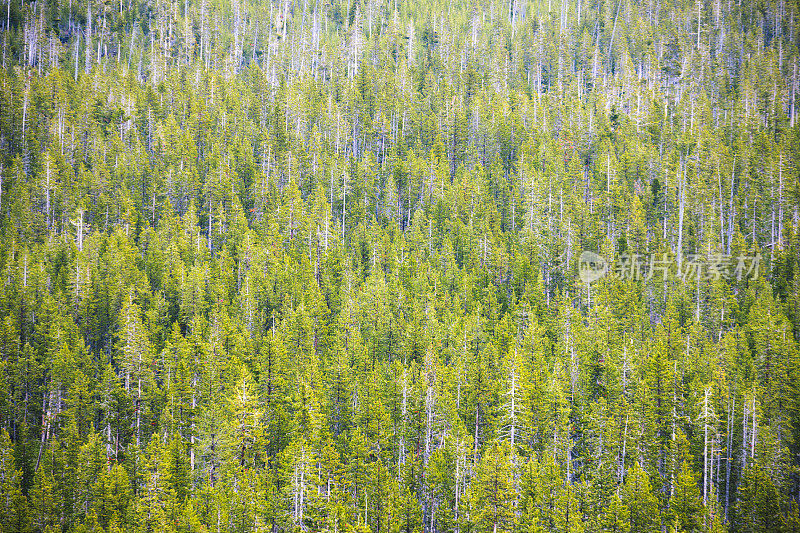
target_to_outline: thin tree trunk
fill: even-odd
[[[730,254],[733,232],[733,227],[735,215],[734,210],[734,196],[735,174],[736,155],[734,157],[731,172],[731,176],[730,197],[728,215],[727,241],[726,248],[726,254]]]
[[[49,432],[51,415],[51,403],[52,390],[49,390],[47,394],[43,396],[42,406],[43,414],[40,448],[38,453],[35,471],[37,471],[40,465],[42,454],[49,436]]]
[[[708,482],[709,481],[708,470],[709,466],[708,461],[708,399],[709,391],[707,388],[704,395],[703,413],[704,423],[704,438],[703,461],[704,470],[703,473],[703,496],[704,504],[707,504]]]
[[[748,437],[748,413],[747,402],[744,398],[743,405],[743,418],[742,427],[743,431],[742,450],[742,473],[746,470],[747,465],[747,461]]]
[[[778,170],[779,176],[778,203],[778,214],[777,241],[779,250],[782,250],[783,246],[783,242],[782,238],[783,230],[782,224],[783,218],[783,199],[782,192],[783,194],[782,177],[782,151],[779,155],[779,166]]]
[[[346,172],[343,175],[343,188],[342,197],[343,201],[342,214],[342,243],[345,244],[345,240],[346,230],[345,232],[346,224]]]
[[[626,412],[625,426],[623,436],[623,444],[620,467],[619,476],[618,492],[619,492],[619,488],[622,484],[624,480],[625,464],[626,456],[627,434],[628,423],[629,419],[629,416]]]
[[[756,421],[757,423],[756,408],[755,397],[755,393],[753,393],[752,406],[752,429],[750,437],[751,439],[751,458],[755,458],[755,449],[757,428]]]
[[[735,410],[735,397],[734,395],[729,411],[727,423],[727,439],[726,448],[727,452],[726,471],[725,507],[725,519],[727,520],[730,501],[730,479],[732,456],[732,451],[733,437],[732,433],[733,425],[733,418]]]
[[[686,169],[681,157],[678,177],[679,181],[679,215],[678,228],[677,257],[677,269],[678,277],[682,276],[681,275],[682,262],[683,256],[682,252],[683,242],[683,228],[685,208],[685,187]]]

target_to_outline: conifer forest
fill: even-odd
[[[790,0],[0,0],[0,532],[304,532],[359,533],[800,532],[800,4]]]

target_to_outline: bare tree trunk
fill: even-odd
[[[735,216],[734,209],[734,196],[735,174],[736,155],[734,157],[731,172],[731,180],[730,195],[728,215],[727,241],[726,246],[726,254],[730,254],[733,232],[733,225]]]
[[[618,491],[619,493],[619,488],[622,484],[624,480],[625,464],[626,456],[627,434],[628,422],[629,420],[627,412],[626,417],[624,430],[623,437],[623,445],[620,465],[619,472],[619,478]]]
[[[74,79],[76,83],[78,79],[79,66],[80,46],[80,33],[79,29],[76,33],[75,48],[74,57],[75,61],[74,74]]]
[[[718,182],[718,202],[719,220],[720,226],[719,230],[720,242],[720,246],[723,248],[726,240],[725,231],[725,220],[724,215],[725,203],[723,197],[720,168],[718,164],[717,168]]]
[[[50,159],[47,155],[45,160],[46,168],[46,181],[45,185],[46,199],[46,208],[45,219],[48,230],[50,230],[50,198],[51,182]],[[23,123],[23,129],[24,127],[24,121]]]
[[[511,387],[511,403],[510,407],[511,429],[511,433],[510,437],[511,443],[511,448],[512,460],[515,454],[515,444],[516,422],[516,386],[517,374],[515,366],[516,363],[517,349],[515,344],[514,349],[514,363],[512,364]]]
[[[406,375],[406,371],[404,367],[402,378],[402,395],[403,395],[401,407],[402,421],[402,428],[399,442],[398,459],[398,476],[401,476],[401,468],[405,463],[405,431],[407,419],[407,400],[408,392]]]
[[[778,170],[779,176],[778,203],[778,214],[777,241],[779,250],[782,250],[783,246],[783,241],[782,236],[783,232],[783,228],[782,224],[783,220],[783,198],[782,194],[783,190],[782,183],[782,151],[779,155],[779,166]]]
[[[678,173],[679,193],[679,213],[678,230],[677,255],[677,269],[678,277],[681,277],[681,271],[683,255],[682,253],[683,239],[683,227],[685,207],[685,190],[686,168],[681,157],[681,161]]]
[[[480,402],[476,403],[475,416],[474,443],[473,464],[477,464],[478,459],[479,439],[479,420]]]
[[[43,395],[42,408],[43,415],[41,437],[39,453],[38,453],[35,471],[37,471],[40,465],[42,454],[49,436],[49,432],[51,416],[51,404],[52,390],[49,390],[47,394]]]
[[[726,466],[726,478],[725,501],[725,518],[727,519],[730,502],[730,479],[732,456],[732,451],[733,437],[732,433],[733,425],[733,418],[735,410],[735,395],[732,399],[732,403],[730,407],[727,421],[726,452],[727,457]]]
[[[77,240],[78,250],[82,252],[83,244],[83,222],[84,210],[80,208],[79,213],[79,217],[77,232]]]
[[[751,458],[755,458],[755,450],[757,427],[756,404],[755,396],[755,392],[753,393],[752,408],[752,429],[750,437],[751,439]]]
[[[425,446],[423,460],[423,464],[427,465],[431,450],[432,433],[434,418],[434,390],[435,370],[433,367],[434,363],[432,359],[432,351],[429,347],[428,352],[426,374],[427,388],[425,402],[426,419],[425,436]]]
[[[92,29],[91,25],[92,23],[91,2],[88,2],[88,7],[87,20],[85,40],[85,64],[84,71],[87,76],[90,72],[91,66],[91,60],[92,52],[91,41]]]
[[[742,448],[742,472],[744,472],[747,466],[747,459],[748,437],[748,411],[746,397],[743,400],[743,416],[742,429],[743,433]]]
[[[792,92],[791,100],[790,117],[790,127],[794,129],[795,123],[795,98],[797,82],[797,63],[795,59],[794,68],[794,74],[791,82]]]
[[[460,439],[457,443],[458,454],[456,458],[455,481],[455,502],[454,509],[455,529],[456,533],[460,533],[459,520],[460,489],[462,473],[461,466],[466,464],[466,456],[461,454],[461,444]]]
[[[703,461],[704,470],[703,473],[703,496],[704,504],[707,504],[708,482],[709,481],[708,470],[709,466],[708,461],[708,399],[709,391],[707,388],[704,395],[703,413],[704,423],[704,438]]]
[[[190,447],[190,467],[193,472],[195,468],[195,426],[194,417],[193,415],[191,424]],[[193,373],[192,382],[192,399],[191,401],[192,409],[193,414],[197,406],[196,400],[196,393],[197,375]]]
[[[620,7],[623,0],[619,0],[614,20],[611,37],[609,42],[609,46],[607,55],[608,61],[608,65],[611,66],[612,62],[612,57],[611,55],[615,33]]]
[[[342,197],[343,201],[342,214],[342,243],[345,244],[346,226],[346,182],[347,176],[346,171],[343,175],[343,186]]]
[[[139,371],[139,376],[137,380],[137,388],[136,411],[136,445],[138,449],[140,445],[141,427],[141,368]],[[141,359],[141,353],[140,356]]]

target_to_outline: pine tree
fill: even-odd
[[[759,464],[750,464],[743,473],[742,480],[739,486],[737,502],[733,509],[731,520],[732,529],[737,532],[774,531],[781,531],[784,526],[784,520],[780,505],[780,497],[777,488],[768,472]]]
[[[501,531],[513,531],[515,518],[514,504],[517,499],[514,486],[514,476],[510,458],[509,444],[491,444],[486,450],[476,468],[476,478],[470,487],[472,512],[470,519],[475,528],[496,532]]]
[[[614,494],[611,498],[609,505],[606,511],[602,516],[600,520],[601,525],[600,530],[604,532],[626,533],[631,531],[630,513],[627,507],[622,501],[618,495]]]
[[[393,511],[389,531],[393,533],[418,533],[422,531],[422,514],[419,504],[414,496],[404,484],[395,487],[393,498]]]
[[[241,2],[151,3],[8,2],[0,15],[0,432],[0,531],[453,531],[568,531],[793,530],[798,520],[794,504],[800,460],[800,238],[797,9],[794,2],[499,2]],[[588,285],[576,267],[584,249],[603,255],[609,270]]]
[[[39,468],[35,474],[32,487],[29,493],[29,499],[31,519],[36,530],[44,531],[56,526],[62,520],[63,506],[53,473],[53,460],[52,451],[48,449],[45,453]]]
[[[95,484],[94,492],[96,496],[94,505],[97,519],[101,526],[105,528],[114,527],[124,529],[130,522],[129,512],[131,508],[133,496],[129,477],[123,466],[115,464],[109,469],[103,469]]]
[[[628,508],[630,515],[630,531],[654,532],[660,530],[660,517],[657,498],[653,492],[648,475],[637,463],[627,471],[625,483],[621,493],[622,502]]]
[[[0,524],[3,530],[24,532],[32,531],[31,518],[27,500],[21,489],[21,472],[16,469],[12,445],[7,431],[3,428],[0,432],[0,494],[4,495],[0,499]]]
[[[145,328],[141,320],[141,311],[138,305],[133,302],[133,294],[129,298],[121,313],[119,342],[120,350],[120,365],[123,369],[124,386],[125,390],[131,398],[133,403],[135,419],[134,435],[137,448],[141,443],[141,432],[143,412],[147,404],[146,400],[153,381],[152,368],[152,352]]]
[[[694,475],[685,458],[681,465],[676,478],[673,493],[670,499],[670,513],[682,531],[699,531],[703,529],[703,518],[704,510],[698,485]]]

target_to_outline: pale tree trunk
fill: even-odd
[[[43,415],[41,436],[40,447],[36,464],[35,471],[38,471],[43,451],[46,445],[49,435],[50,425],[52,413],[51,409],[52,399],[52,390],[49,390],[47,394],[43,395],[42,408]]]
[[[725,220],[724,215],[725,203],[723,199],[722,185],[722,181],[719,165],[717,165],[718,189],[718,202],[719,220],[720,226],[719,230],[720,244],[721,247],[724,247],[725,240]]]
[[[84,71],[87,76],[90,72],[91,66],[91,61],[92,51],[91,42],[92,28],[92,24],[91,1],[88,3],[87,24],[86,28],[85,45],[85,64]]]
[[[610,152],[607,156],[607,218],[607,239],[613,243],[613,226],[611,206],[610,183],[611,179],[610,166]]]
[[[516,422],[516,395],[517,377],[516,368],[512,364],[511,378],[510,411],[511,426],[510,437],[511,443],[512,463],[515,456],[515,444]],[[515,344],[514,351],[514,363],[516,363],[517,350]]]
[[[84,210],[80,208],[79,213],[79,218],[77,223],[72,222],[76,227],[76,240],[77,246],[79,251],[82,251],[83,245],[83,229],[84,231],[83,222]]]
[[[619,481],[617,490],[619,494],[619,488],[623,483],[624,479],[625,465],[626,455],[628,422],[629,420],[627,412],[626,417],[624,430],[623,435],[623,445],[619,473]]]
[[[480,402],[477,402],[475,410],[475,418],[474,441],[473,465],[477,465],[478,458],[479,440],[479,420]]]
[[[142,364],[141,353],[139,355],[139,366],[137,380],[137,389],[136,412],[136,442],[137,450],[140,446],[141,426],[141,403],[142,391],[141,368],[141,362]]]
[[[326,217],[325,240],[325,249],[326,255],[328,248],[329,222],[329,221],[333,216],[333,203],[334,181],[334,170],[331,166],[331,174],[330,197],[330,216]]]
[[[617,22],[619,14],[620,7],[623,0],[619,0],[617,7],[616,13],[614,19],[611,37],[609,43],[608,51],[607,55],[608,61],[608,65],[610,66],[612,62],[612,57],[611,55]]]
[[[425,403],[426,417],[425,440],[425,447],[423,461],[423,465],[427,466],[431,451],[431,445],[434,417],[434,400],[435,372],[432,349],[429,346],[426,364],[426,378],[427,386]]]
[[[708,480],[708,405],[708,401],[709,391],[707,388],[704,395],[703,413],[704,423],[704,440],[703,463],[704,468],[703,475],[703,498],[704,504],[707,504]]]
[[[777,233],[778,231],[777,239],[779,250],[782,250],[783,246],[783,241],[782,237],[783,231],[783,201],[782,170],[782,151],[779,155],[779,165],[778,169],[779,177],[778,202],[778,222]]]
[[[207,248],[210,252],[212,248],[212,220],[213,218],[211,205],[211,201],[209,199],[208,216],[207,242]]]
[[[697,22],[697,41],[696,50],[700,50],[700,44],[701,24],[702,20],[701,19],[701,12],[702,4],[701,0],[697,0],[698,17]]]
[[[681,161],[678,174],[679,186],[679,212],[678,231],[677,254],[677,269],[678,277],[681,277],[681,272],[683,255],[682,251],[683,241],[683,227],[685,207],[686,169],[682,159]]]
[[[729,504],[730,504],[730,479],[732,456],[732,451],[733,437],[732,433],[733,425],[733,418],[735,410],[735,396],[730,407],[727,422],[726,449],[727,460],[726,463],[726,477],[725,500],[725,519],[727,520]]]
[[[398,476],[400,476],[402,467],[405,463],[405,431],[407,420],[407,402],[408,392],[406,375],[406,371],[404,367],[402,378],[402,402],[401,406],[402,422],[401,433],[399,442],[398,459]]]
[[[754,391],[752,402],[752,429],[750,437],[751,439],[751,458],[755,458],[755,449],[757,429],[756,403],[755,397],[755,393]]]
[[[460,533],[460,504],[462,479],[464,476],[464,471],[466,468],[466,450],[463,450],[460,437],[457,442],[457,447],[458,453],[456,459],[455,484],[455,504],[454,508],[455,528],[456,533]]]
[[[49,231],[51,225],[50,222],[50,202],[51,180],[50,159],[47,155],[45,160],[46,168],[46,181],[45,185],[46,199],[46,211],[45,215],[46,225]],[[24,120],[23,122],[23,129],[24,127]]]
[[[346,181],[347,175],[345,172],[343,175],[343,186],[342,197],[343,201],[342,214],[342,239],[343,245],[345,242],[346,229],[345,223],[346,225]]]
[[[191,424],[190,447],[190,466],[192,472],[195,468],[195,424],[194,417],[193,415]],[[191,402],[192,408],[193,414],[197,406],[196,399],[197,373],[193,373],[192,380],[192,398]]]
[[[76,37],[74,51],[75,66],[74,67],[74,81],[77,82],[78,78],[79,67],[80,45],[80,33],[79,29],[76,33]]]
[[[747,401],[745,397],[743,400],[743,414],[742,429],[743,433],[742,440],[742,472],[744,472],[747,466],[748,451],[747,453],[748,445],[748,412]]]
[[[791,100],[790,119],[790,127],[794,129],[795,123],[795,98],[797,82],[798,79],[797,74],[797,63],[795,59],[794,66],[794,74],[791,82],[792,92]]]
[[[735,216],[734,209],[734,196],[735,174],[736,157],[734,155],[734,158],[731,170],[731,181],[729,205],[728,216],[727,238],[726,249],[726,254],[730,254],[733,232],[733,225]]]
[[[711,440],[711,457],[709,466],[708,479],[708,494],[709,498],[714,498],[714,465],[717,464],[717,460],[720,454],[715,455],[717,451],[717,436],[715,430],[715,434]]]

